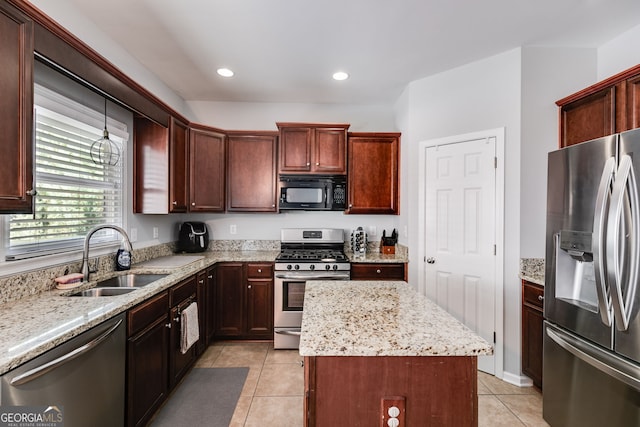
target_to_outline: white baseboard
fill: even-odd
[[[529,377],[522,375],[518,375],[504,371],[503,374],[503,381],[519,387],[533,387],[533,382]]]

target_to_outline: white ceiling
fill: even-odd
[[[372,104],[393,102],[409,82],[521,46],[554,46],[597,47],[640,23],[640,0],[272,0],[58,0],[54,2],[33,0],[44,12],[60,3],[69,4],[136,58],[185,100]],[[348,72],[352,78],[341,82],[332,81],[331,74],[338,69]],[[229,80],[215,74],[218,67],[230,67],[237,74]]]

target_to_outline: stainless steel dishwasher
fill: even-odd
[[[0,406],[56,406],[62,409],[63,425],[67,427],[104,426],[104,427],[124,426],[126,336],[125,315],[121,314],[91,329],[11,371],[1,376]]]

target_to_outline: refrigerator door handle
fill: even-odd
[[[616,166],[616,161],[615,157],[610,157],[605,163],[598,188],[597,196],[595,206],[593,229],[592,247],[594,262],[594,269],[599,310],[602,322],[607,326],[612,326],[612,308],[611,297],[607,280],[607,271],[605,265],[606,258],[605,251],[605,242],[607,214],[611,196],[611,187]]]
[[[607,223],[607,245],[606,249],[607,269],[617,329],[624,332],[628,329],[633,308],[638,278],[638,246],[640,242],[640,221],[638,209],[638,189],[631,157],[623,154],[620,161],[612,193],[610,210]],[[620,258],[631,261],[624,264],[628,264],[628,274],[626,286],[626,292],[623,296]],[[623,206],[625,195],[628,195],[630,213],[630,224],[628,229],[622,223],[625,213]],[[622,232],[628,232],[630,241],[629,248],[621,244],[619,240]],[[630,254],[625,253],[630,249]]]
[[[577,339],[547,325],[546,330],[547,336],[562,348],[586,363],[612,377],[632,387],[636,390],[640,391],[640,369],[634,366],[618,357],[613,356],[595,348],[591,349],[591,345],[583,341]]]

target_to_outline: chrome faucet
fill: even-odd
[[[125,249],[132,253],[132,246],[129,238],[125,230],[120,227],[114,225],[110,225],[99,225],[90,230],[87,234],[84,241],[83,259],[82,262],[81,272],[83,276],[83,281],[89,281],[89,277],[91,272],[89,266],[89,244],[90,240],[94,233],[102,229],[112,229],[120,233],[123,237],[125,241]]]

